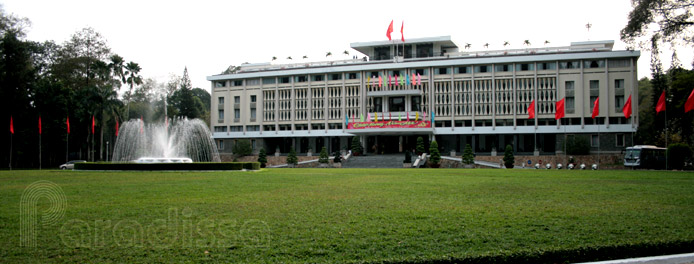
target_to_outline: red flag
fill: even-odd
[[[407,121],[410,121],[409,114],[409,112],[406,112],[406,115]]]
[[[626,118],[628,119],[631,115],[632,114],[631,99],[631,95],[630,95],[627,100],[627,101],[624,106],[622,111],[625,117]]]
[[[656,106],[656,114],[658,114],[662,111],[665,111],[666,109],[666,103],[665,101],[666,93],[664,89],[659,99]]]
[[[39,116],[38,121],[38,130],[39,134],[42,134],[42,127],[41,120],[41,116]]]
[[[685,104],[685,113],[686,113],[694,109],[694,91],[693,89],[689,96]]]
[[[140,124],[140,134],[144,133],[143,132],[143,127],[144,123],[143,125],[143,119],[141,115]]]
[[[95,118],[96,117],[92,116],[92,122],[91,131],[93,135],[95,132]]]
[[[11,134],[14,134],[13,118],[11,115],[10,126],[10,130]]]
[[[535,117],[535,101],[533,100],[530,104],[527,110],[527,111],[529,115],[528,119],[534,119]]]
[[[67,129],[67,133],[70,134],[70,128],[69,115],[66,120]]]
[[[119,124],[118,120],[116,120],[115,129],[115,136],[118,137],[119,131]]]
[[[392,116],[390,111],[389,114],[389,120],[392,120]]]
[[[555,119],[558,119],[556,120],[563,118],[565,115],[565,98],[564,98],[557,102],[556,101],[556,106]]]
[[[400,29],[401,34],[401,38],[402,42],[405,42],[403,30],[404,26],[404,21],[402,21],[401,30]]]
[[[393,20],[392,20],[387,30],[386,36],[387,36],[389,40],[393,40],[391,38],[391,34],[393,31]]]
[[[597,98],[596,99],[594,103],[592,115],[593,120],[596,116],[598,116],[599,115],[599,97]]]

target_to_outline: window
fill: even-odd
[[[324,81],[324,75],[314,75],[313,77],[313,81]]]
[[[341,80],[342,78],[342,74],[331,74],[330,76],[330,80]]]
[[[246,126],[246,130],[247,132],[252,131],[260,131],[260,126],[256,125],[252,125],[250,126]]]
[[[428,70],[426,69],[416,69],[415,72],[416,74],[421,75],[423,76],[428,74]]]
[[[250,118],[253,120],[257,119],[256,118],[256,108],[251,108],[251,114]]]
[[[246,81],[246,85],[249,86],[258,86],[260,83],[260,79],[249,79],[247,80]]]
[[[574,83],[575,85],[574,81],[566,81],[565,84],[565,89],[567,93],[569,93],[573,94],[574,90]]]
[[[218,149],[224,149],[224,140],[219,140],[218,143]]]
[[[590,89],[593,90],[599,90],[599,80],[590,80],[589,85],[590,85]]]
[[[240,96],[235,96],[234,99],[234,103],[236,104],[240,104]]]
[[[524,64],[517,64],[516,67],[516,71],[530,71],[534,70],[534,64],[522,63]]]
[[[230,129],[231,132],[243,132],[243,127],[241,126],[231,126]]]
[[[389,111],[392,112],[401,112],[405,111],[405,98],[403,97],[389,97]]]
[[[616,79],[615,82],[615,88],[618,89],[623,89],[624,87],[624,79]]]
[[[592,111],[592,107],[597,99],[599,95],[599,80],[591,80],[589,81],[590,93],[590,103],[589,108],[590,106]]]
[[[439,75],[443,75],[448,74],[448,68],[438,68],[438,73]]]
[[[382,97],[375,97],[374,99],[373,97],[373,101],[374,107],[373,112],[381,112],[383,111],[382,104]]]
[[[538,63],[538,70],[551,70],[556,69],[556,63],[552,62],[544,62],[542,63]]]
[[[375,71],[370,73],[371,78],[378,78],[379,74],[380,73]]]
[[[357,73],[349,73],[348,75],[348,79],[355,79],[359,78],[359,74]]]
[[[217,88],[224,87],[226,82],[224,81],[218,81],[216,82],[215,83],[215,87]]]
[[[219,120],[223,120],[224,118],[224,110],[218,110],[218,118]]]
[[[566,108],[566,112],[569,113],[574,113],[575,107],[575,100],[574,91],[575,93],[574,86],[574,81],[566,81],[565,84]]]
[[[496,65],[495,70],[497,72],[506,72],[511,71],[512,67],[508,64],[505,64],[501,65]]]
[[[475,72],[478,73],[484,73],[488,72],[488,66],[486,65],[478,65],[480,66],[475,66]]]
[[[225,126],[215,126],[214,128],[214,132],[227,132],[227,127]]]
[[[584,61],[584,68],[603,68],[604,66],[604,60],[593,60],[589,61]]]
[[[234,117],[235,119],[239,119],[240,117],[240,111],[239,109],[235,109],[234,112]]]
[[[256,102],[256,95],[250,95],[250,99],[252,103]]]
[[[251,146],[252,150],[255,150],[256,148],[256,141],[257,140],[253,139],[251,141]]]
[[[411,111],[421,111],[421,96],[412,96],[411,99]]]
[[[560,69],[578,69],[580,66],[579,62],[577,61],[564,61],[559,63]]]
[[[624,95],[615,95],[615,104],[614,102],[615,111],[620,112],[621,112],[623,107],[624,107],[625,102]]]
[[[625,145],[625,135],[623,134],[615,134],[616,138],[615,143],[617,147],[624,147]]]
[[[400,71],[398,70],[394,70],[390,72],[390,75],[393,76],[398,76],[400,75]]]
[[[276,83],[276,79],[274,78],[263,78],[263,84],[274,84]]]
[[[296,76],[295,81],[298,82],[307,82],[307,76]]]
[[[433,44],[418,44],[416,47],[416,57],[419,58],[423,58],[430,57],[434,56],[433,51]]]
[[[629,67],[630,65],[630,60],[628,59],[612,59],[608,60],[608,65],[610,68]]]
[[[599,147],[599,139],[598,135],[591,135],[591,147]]]
[[[468,66],[464,66],[466,67],[457,67],[456,70],[457,72],[455,73],[462,74],[466,74],[470,73],[470,67]]]
[[[243,80],[234,80],[232,84],[234,85],[232,86],[242,86],[243,84]]]
[[[386,47],[375,47],[374,50],[374,55],[375,55],[373,59],[376,60],[386,60],[391,59],[390,45]]]
[[[224,104],[224,97],[218,97],[218,105],[219,105],[223,106]]]
[[[263,128],[264,131],[275,131],[275,125],[264,125]]]
[[[575,98],[572,96],[567,96],[565,101],[566,105],[566,112],[569,113],[574,113],[575,105]]]
[[[281,84],[286,84],[290,82],[290,78],[288,77],[281,77],[283,78],[279,78]]]

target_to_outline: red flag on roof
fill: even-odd
[[[564,98],[557,102],[556,101],[556,106],[555,119],[558,119],[556,120],[563,118],[565,115],[565,98]]]
[[[393,19],[390,23],[390,24],[387,30],[386,36],[387,36],[389,40],[393,40],[391,38],[391,34],[393,31]]]
[[[527,111],[529,115],[528,119],[534,119],[535,117],[535,101],[533,100],[530,104],[527,110]]]
[[[693,89],[689,96],[685,104],[685,113],[686,113],[694,109],[694,91]]]
[[[662,111],[665,111],[666,109],[666,93],[664,89],[659,99],[656,106],[656,114],[658,114]]]
[[[597,98],[596,99],[594,103],[592,115],[593,120],[596,116],[598,116],[599,115],[599,97]]]
[[[622,111],[625,117],[626,118],[628,119],[631,115],[632,114],[631,99],[631,95],[630,95],[627,100],[627,101],[624,106]]]
[[[404,21],[402,21],[401,30],[400,29],[401,34],[401,38],[402,42],[405,42],[403,30],[404,28]]]

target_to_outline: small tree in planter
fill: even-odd
[[[430,166],[433,168],[437,168],[441,165],[439,163],[441,159],[440,153],[438,149],[438,145],[436,141],[431,141],[429,150],[430,156]]]
[[[319,166],[323,168],[328,167],[329,159],[327,151],[328,150],[324,147],[323,146],[319,155]]]
[[[424,140],[421,136],[417,138],[416,145],[416,149],[417,155],[421,155],[425,151],[424,146]]]
[[[334,154],[333,165],[333,167],[337,168],[341,168],[341,164],[342,158],[341,153],[338,151],[337,150]]]
[[[504,164],[506,168],[513,168],[515,161],[515,159],[513,153],[513,148],[511,145],[507,145],[505,149],[504,158],[503,157]]]
[[[257,161],[261,164],[261,168],[265,168],[266,166],[267,161],[267,157],[266,150],[263,148],[261,148],[259,152],[258,160]]]
[[[462,158],[462,162],[465,168],[474,168],[474,157],[471,146],[468,144],[466,144]]]
[[[358,136],[354,136],[352,140],[351,151],[352,149],[352,155],[359,156],[363,151],[363,149],[360,140]]]
[[[294,148],[291,148],[287,158],[287,163],[289,168],[293,168],[298,164],[298,160],[296,154],[296,152]]]
[[[411,154],[409,150],[406,150],[405,153],[405,158],[403,162],[403,168],[408,168],[412,167],[412,165]]]

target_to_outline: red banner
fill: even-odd
[[[370,129],[391,128],[431,128],[431,121],[402,121],[392,120],[390,121],[366,122],[353,122],[348,124],[348,129]]]

